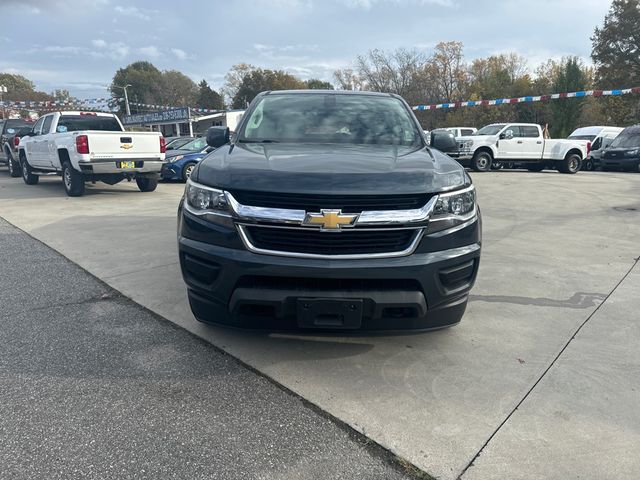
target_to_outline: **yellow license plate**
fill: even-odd
[[[119,168],[124,169],[134,169],[135,167],[135,162],[133,161],[122,161],[124,162],[119,162]]]

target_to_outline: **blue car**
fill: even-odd
[[[179,180],[186,181],[195,167],[207,154],[207,152],[203,151],[202,152],[186,153],[182,153],[174,156],[170,156],[166,158],[167,163],[164,164],[161,171],[161,176],[163,180]]]

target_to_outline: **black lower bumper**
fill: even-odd
[[[183,276],[188,287],[189,302],[196,318],[200,321],[246,328],[259,328],[273,330],[287,330],[304,328],[366,330],[416,330],[441,328],[458,323],[465,311],[469,291],[475,281],[480,257],[480,243],[435,252],[417,253],[404,257],[360,260],[319,260],[256,254],[242,249],[222,247],[180,236],[179,240],[180,260]]]

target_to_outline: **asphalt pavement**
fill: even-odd
[[[407,471],[398,459],[372,442],[193,335],[132,302],[45,245],[0,219],[0,479],[57,479],[94,478],[143,479],[147,478],[212,479],[405,479],[426,477]]]

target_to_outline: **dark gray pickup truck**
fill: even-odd
[[[231,141],[228,129],[212,126],[207,135],[208,144],[215,148],[192,172],[179,208],[178,235],[180,262],[193,314],[200,321],[243,327],[271,329],[390,330],[443,328],[460,322],[478,270],[481,246],[481,219],[471,178],[457,162],[427,146],[422,130],[407,103],[395,95],[358,92],[314,91],[263,92],[251,103]]]

